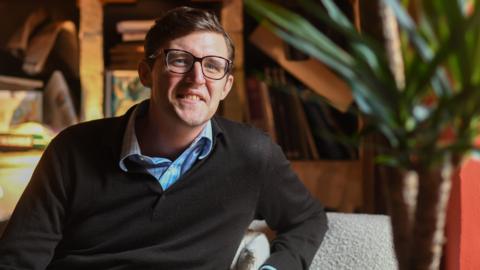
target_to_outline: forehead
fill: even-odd
[[[181,49],[190,52],[194,55],[198,57],[209,55],[214,55],[221,56],[227,58],[228,56],[228,51],[226,42],[222,34],[213,32],[202,31],[198,31],[179,37],[167,42],[165,47],[171,49]]]

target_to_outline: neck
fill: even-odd
[[[150,114],[148,114],[137,119],[135,128],[140,147],[143,154],[151,156],[164,157],[173,160],[179,156],[192,142],[200,133],[203,129],[205,125],[195,127],[179,124],[177,119],[155,119]]]

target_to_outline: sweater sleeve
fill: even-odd
[[[327,229],[327,219],[322,205],[314,198],[311,195],[292,170],[289,162],[278,145],[272,143],[272,150],[268,159],[264,185],[261,192],[257,211],[257,215],[265,220],[270,227],[277,232],[277,236],[272,242],[271,255],[264,264],[273,267],[278,270],[289,269],[287,270],[308,269],[311,262],[322,241]]]
[[[0,269],[45,269],[53,256],[55,248],[62,237],[62,230],[65,213],[66,195],[65,188],[60,169],[60,161],[54,150],[53,141],[45,151],[40,160],[10,219],[2,237],[0,240]]]

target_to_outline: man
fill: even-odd
[[[261,132],[242,124],[236,123],[214,116],[220,101],[226,97],[232,87],[233,79],[231,72],[234,53],[233,43],[212,14],[200,10],[185,7],[172,10],[155,23],[147,35],[145,43],[145,58],[139,65],[139,75],[143,84],[152,89],[151,99],[129,110],[124,116],[83,123],[66,129],[50,143],[36,169],[29,184],[21,198],[0,243],[0,269],[228,269],[244,233],[253,218],[264,219],[278,234],[272,245],[272,254],[261,269],[307,269],[326,231],[326,217],[322,207],[307,191],[292,171],[280,148]]]

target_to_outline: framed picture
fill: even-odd
[[[144,87],[140,81],[136,70],[108,70],[105,74],[105,91],[104,112],[106,117],[112,117],[122,115],[132,106],[150,97],[151,92],[150,88]]]
[[[37,90],[0,90],[0,133],[7,133],[14,127],[20,124],[28,122],[33,122],[42,123],[43,119],[43,96],[41,91]]]

